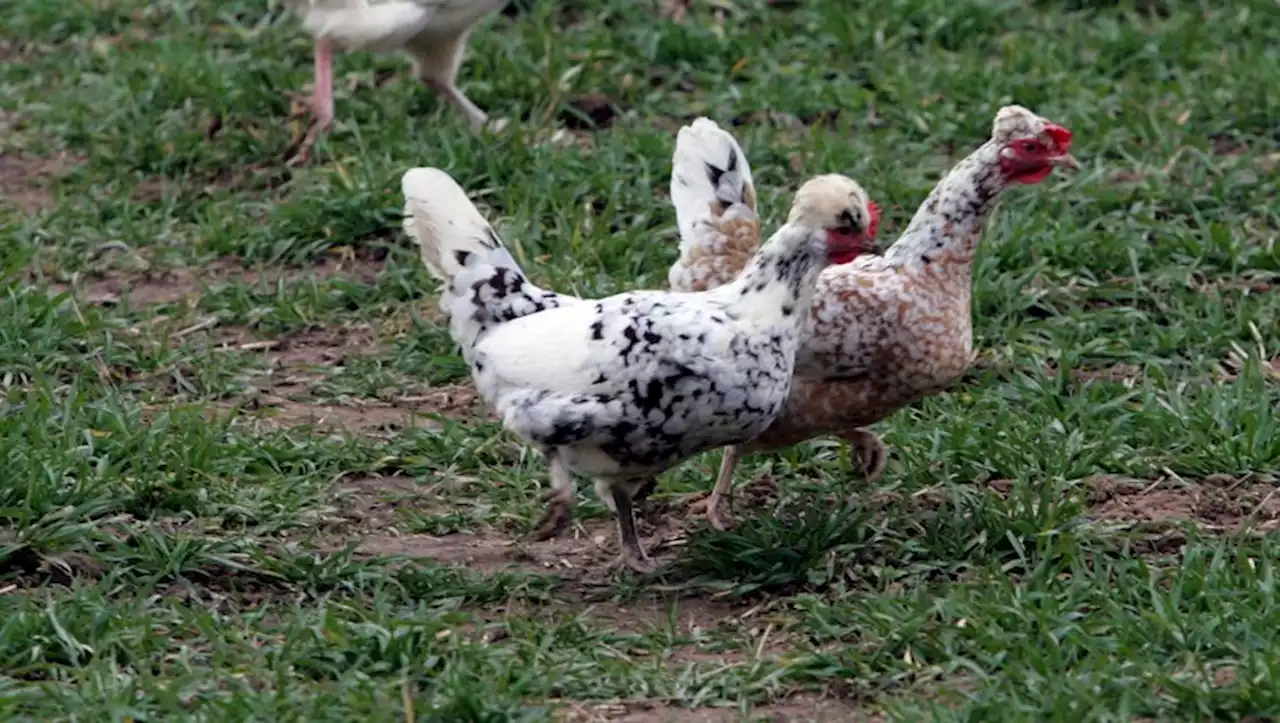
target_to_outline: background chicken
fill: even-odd
[[[403,50],[412,58],[414,75],[465,114],[473,129],[480,129],[487,121],[487,115],[470,101],[456,86],[455,79],[471,28],[486,16],[504,6],[508,0],[296,0],[305,28],[315,37],[314,56],[315,75],[311,107],[314,120],[295,157],[296,161],[305,161],[316,139],[332,125],[334,115],[332,56],[334,47],[345,50],[362,49],[384,52]]]
[[[914,400],[946,388],[961,377],[974,357],[970,307],[973,257],[985,222],[1004,188],[1043,181],[1056,166],[1078,167],[1070,153],[1071,133],[1019,106],[1006,106],[997,112],[990,140],[954,167],[927,197],[900,238],[880,257],[862,257],[849,264],[829,267],[820,275],[806,335],[797,358],[797,376],[785,409],[765,433],[747,445],[727,448],[713,493],[703,501],[711,525],[726,528],[722,499],[732,486],[732,475],[741,454],[783,448],[819,435],[834,434],[851,442],[869,481],[881,474],[886,456],[883,443],[863,427],[881,420]],[[730,134],[702,119],[680,131],[674,156],[671,194],[681,233],[681,254],[668,274],[673,290],[711,289],[731,279],[760,236],[753,204],[724,205],[725,187],[737,187],[737,198],[755,200],[746,159]],[[689,183],[705,175],[711,183]]]
[[[870,247],[866,234],[848,235],[838,229],[851,206],[865,206],[863,191],[843,177],[824,177],[801,188],[788,221],[760,250],[737,279],[713,291],[690,295],[656,291],[625,293],[598,300],[578,300],[549,293],[533,286],[453,178],[438,169],[412,169],[401,180],[406,202],[405,229],[420,247],[423,263],[446,284],[440,301],[482,396],[501,416],[504,426],[541,448],[549,462],[552,486],[545,498],[550,506],[535,535],[541,540],[564,531],[570,521],[575,497],[571,471],[594,477],[598,496],[616,513],[624,562],[638,571],[651,570],[653,564],[638,544],[632,508],[633,494],[661,472],[701,451],[748,440],[768,427],[786,399],[794,369],[794,356],[819,274],[831,255],[855,252]]]

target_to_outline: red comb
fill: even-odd
[[[1045,126],[1044,132],[1048,134],[1060,148],[1064,151],[1068,150],[1072,142],[1072,133],[1067,129],[1057,124],[1049,123]]]
[[[867,207],[870,215],[870,219],[868,233],[872,239],[876,236],[878,225],[880,218],[880,210],[877,204],[873,201],[868,201]]]

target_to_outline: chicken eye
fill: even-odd
[[[1025,140],[1020,143],[1020,147],[1023,152],[1030,153],[1035,152],[1039,150],[1039,144],[1034,141],[1029,140]]]
[[[854,235],[856,232],[853,226],[847,225],[844,225],[831,229],[836,233],[841,235],[850,236]]]

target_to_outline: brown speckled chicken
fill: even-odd
[[[973,259],[982,230],[1002,191],[1013,185],[1040,183],[1058,166],[1079,167],[1070,153],[1071,132],[1019,106],[1006,106],[997,112],[990,140],[954,167],[925,200],[900,238],[881,256],[865,256],[847,264],[828,267],[820,276],[806,337],[797,358],[796,377],[785,409],[765,433],[747,445],[727,448],[713,492],[703,502],[709,522],[718,529],[726,529],[722,499],[731,490],[733,470],[742,454],[781,449],[820,435],[835,435],[850,441],[869,481],[882,473],[887,453],[881,440],[865,428],[918,399],[946,388],[961,377],[974,357],[970,308]],[[680,131],[674,156],[671,194],[681,235],[681,253],[668,275],[673,289],[690,291],[716,287],[732,279],[759,242],[759,227],[754,210],[755,194],[746,160],[731,135],[702,118]],[[718,189],[728,178],[743,185],[737,195],[753,200],[749,208],[724,206]],[[688,176],[705,173],[712,184],[690,184]],[[725,157],[736,158],[737,170],[723,168]]]

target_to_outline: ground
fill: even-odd
[[[293,114],[310,81],[310,41],[278,1],[110,0],[66,4],[16,0],[0,37],[0,711],[11,719],[172,719],[705,721],[768,720],[1265,720],[1280,713],[1280,609],[1275,600],[1280,517],[1280,195],[1280,23],[1272,0],[1028,3],[937,0],[693,3],[680,25],[660,18],[658,2],[520,0],[476,30],[459,84],[508,129],[483,137],[409,77],[404,59],[351,52],[336,58],[337,125],[305,166],[283,163],[307,119]],[[882,239],[890,243],[946,167],[984,140],[997,106],[1014,100],[1074,130],[1082,172],[1009,193],[987,229],[975,273],[976,364],[964,381],[876,426],[893,451],[886,475],[872,486],[859,479],[843,446],[824,439],[744,463],[735,530],[721,534],[683,513],[694,493],[709,489],[719,454],[696,459],[664,477],[641,530],[667,566],[651,579],[609,569],[617,551],[612,522],[585,485],[572,534],[551,543],[528,542],[546,472],[538,456],[501,431],[475,394],[435,309],[435,287],[399,229],[399,175],[412,165],[444,166],[472,193],[540,283],[589,296],[663,285],[677,239],[666,191],[675,129],[704,113],[729,126],[746,146],[770,228],[803,178],[832,170],[856,176],[885,210]]]

